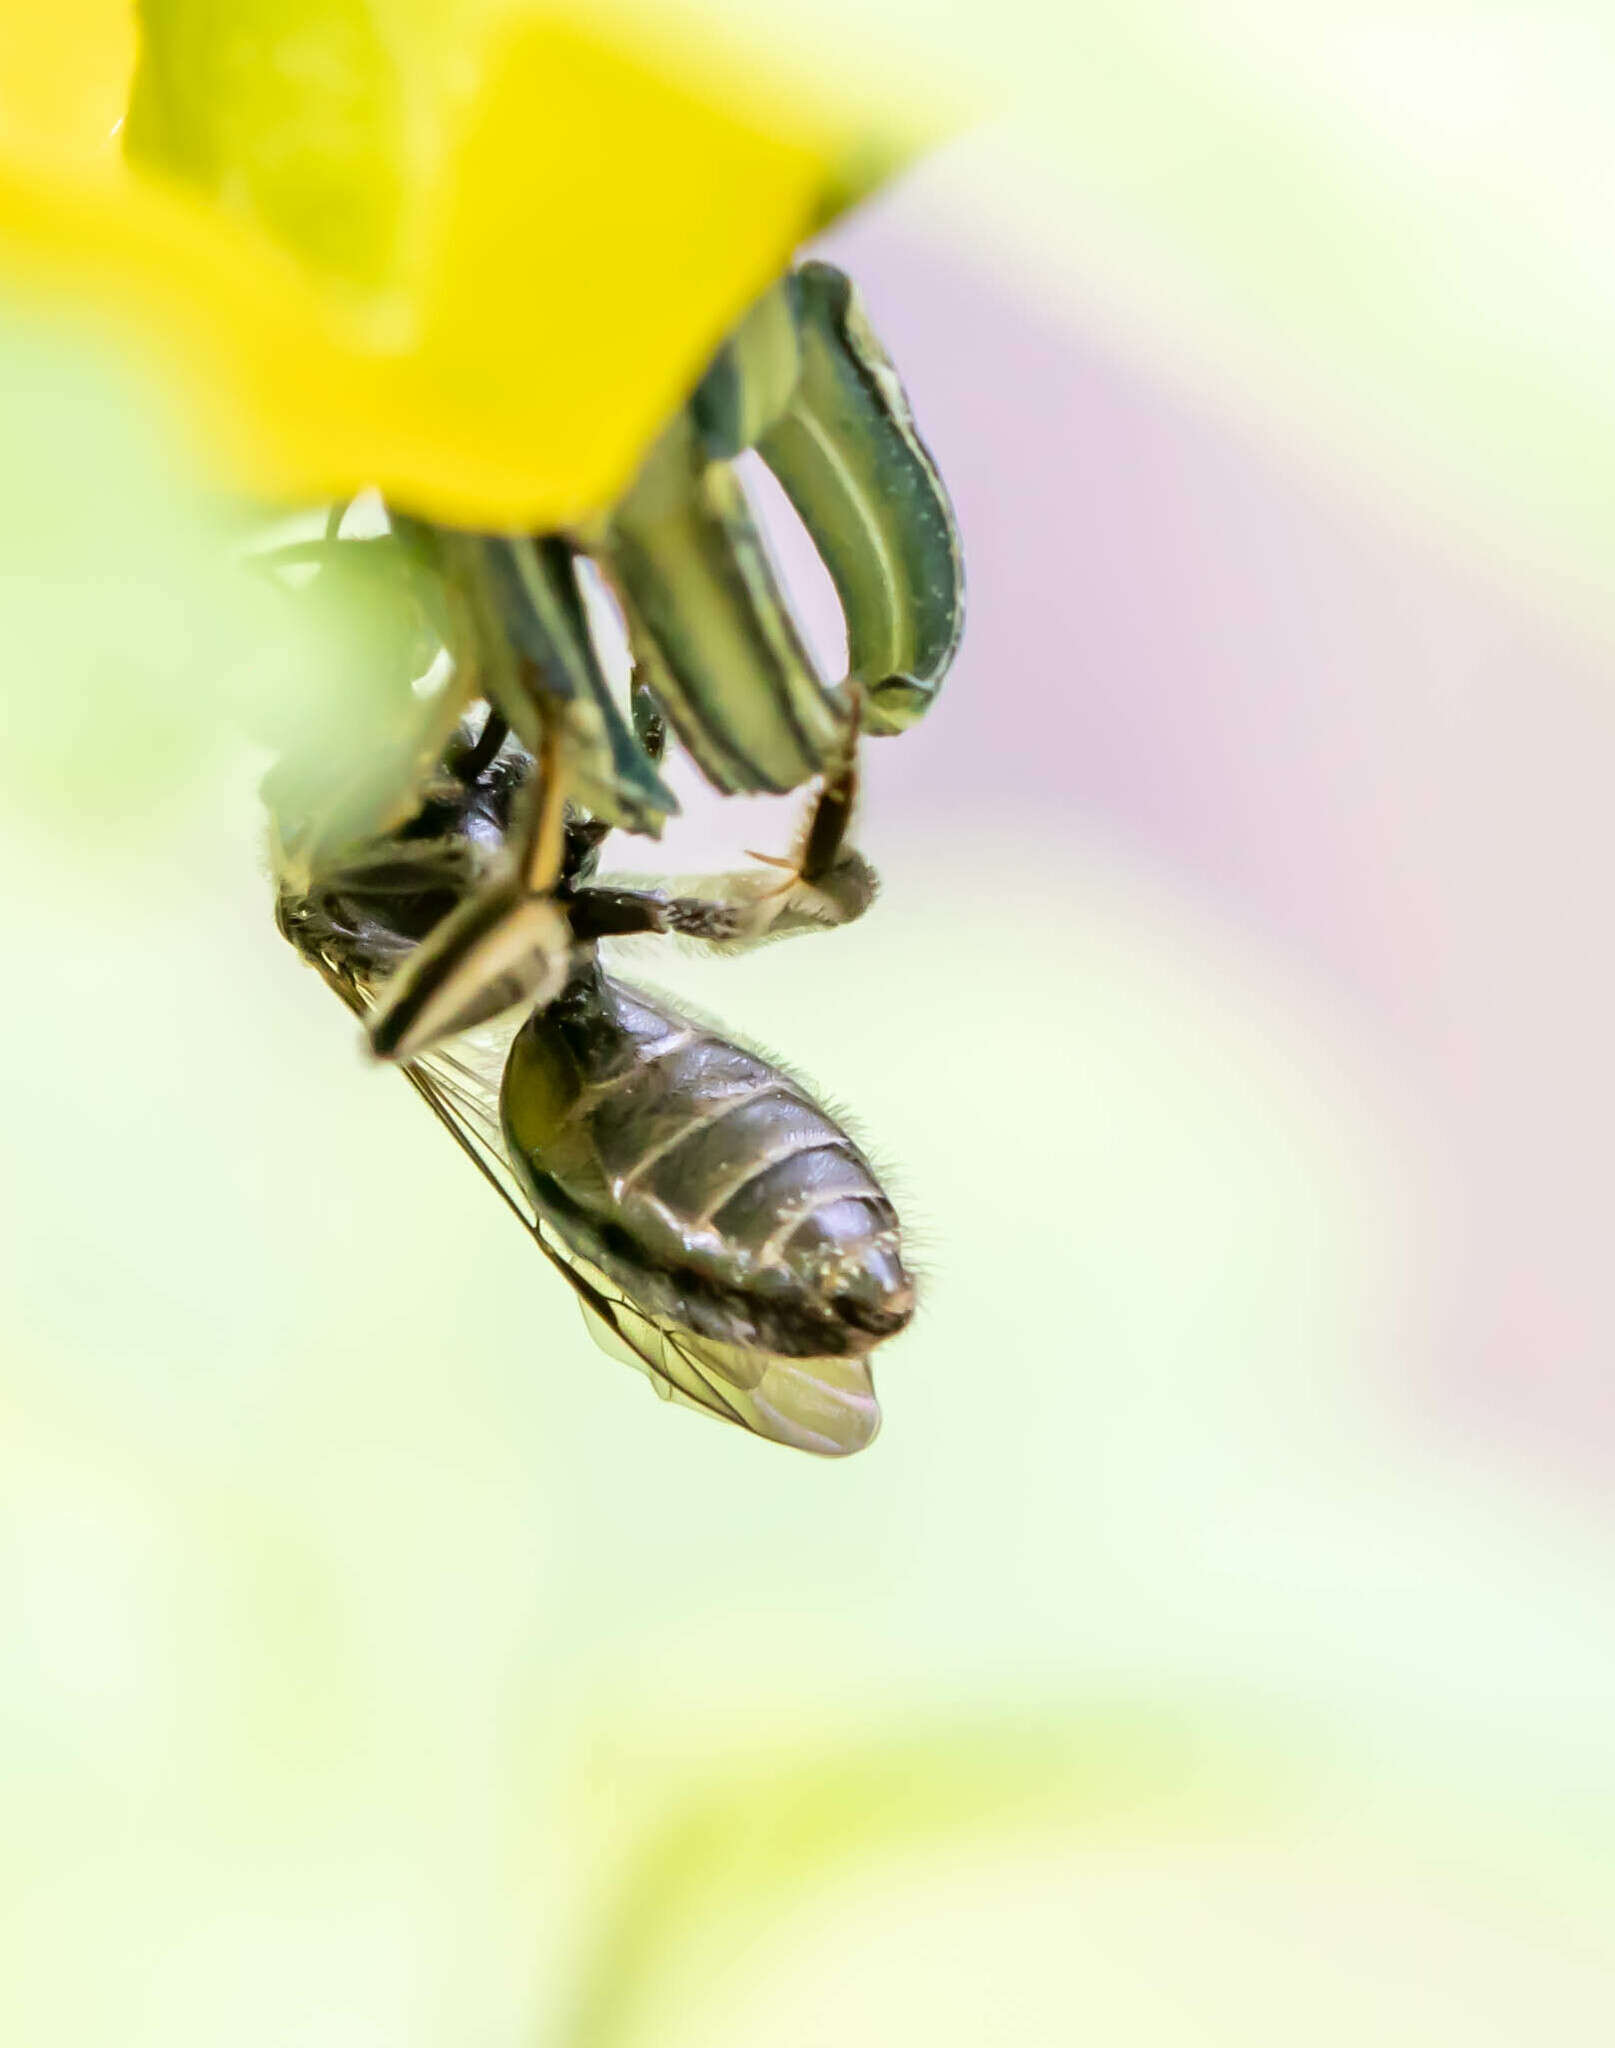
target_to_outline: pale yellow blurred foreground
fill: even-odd
[[[88,717],[130,605],[166,589],[202,656],[224,590],[192,558],[182,500],[165,527],[134,449],[92,583],[18,622],[8,712],[5,1070],[11,1078],[4,1190],[2,2037],[74,2048],[643,2044],[1383,2042],[1475,2044],[1606,2039],[1611,1664],[1607,1540],[1549,1504],[1450,1465],[1397,1395],[1424,1356],[1419,1271],[1441,1248],[1416,1125],[1270,960],[1051,822],[902,843],[871,827],[889,903],[834,946],[781,947],[727,968],[652,961],[854,1105],[928,1238],[928,1312],[883,1368],[887,1433],[866,1458],[830,1469],[667,1409],[586,1343],[573,1305],[396,1079],[361,1066],[348,1019],[271,934],[246,763],[228,747],[188,801],[155,759],[135,801],[103,749],[38,716],[35,677],[62,674]],[[182,714],[125,672],[129,729]]]

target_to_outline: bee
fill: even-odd
[[[856,794],[856,738],[817,796],[799,854],[784,877],[717,876],[685,893],[614,887],[594,880],[606,827],[567,802],[564,754],[554,746],[535,759],[492,710],[465,723],[409,819],[311,874],[292,834],[274,833],[278,928],[365,1025],[373,1050],[394,1061],[577,1296],[596,1342],[644,1370],[661,1393],[783,1444],[834,1457],[864,1448],[879,1426],[869,1356],[910,1321],[915,1304],[897,1213],[858,1144],[794,1077],[603,967],[598,943],[609,936],[663,932],[730,949],[790,931],[826,928],[860,914],[874,893],[872,871],[846,840]],[[641,695],[634,706],[652,756],[660,752],[654,713]]]
[[[849,841],[861,737],[904,731],[935,698],[963,622],[960,547],[947,496],[895,373],[842,272],[810,262],[781,280],[741,321],[615,505],[570,532],[534,536],[456,533],[389,510],[385,536],[344,539],[339,511],[324,536],[262,558],[269,569],[353,570],[404,650],[434,649],[435,688],[399,664],[375,725],[287,754],[267,780],[279,929],[361,1019],[376,1056],[397,1063],[574,1290],[596,1339],[641,1366],[663,1392],[776,1440],[833,1456],[862,1448],[879,1424],[868,1359],[914,1313],[898,1218],[867,1159],[837,1122],[786,1072],[605,971],[597,950],[603,938],[662,932],[727,950],[850,922],[869,906],[876,879]],[[710,785],[723,794],[820,786],[797,857],[674,888],[615,888],[595,880],[600,845],[613,828],[656,837],[677,803],[658,773],[669,723]],[[828,683],[807,653],[733,466],[749,450],[771,471],[815,544],[839,596],[847,631],[848,674]],[[580,570],[590,561],[617,598],[636,676],[626,718],[594,645]]]

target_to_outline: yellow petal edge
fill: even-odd
[[[612,500],[727,328],[846,194],[853,138],[813,99],[635,29],[634,11],[423,0],[244,0],[224,11],[195,0],[149,0],[130,127],[143,169],[130,169],[120,121],[136,47],[128,10],[107,0],[58,0],[0,39],[0,282],[80,309],[166,378],[195,422],[211,472],[234,487],[269,500],[320,500],[372,484],[414,513],[465,526],[526,529],[572,524]]]

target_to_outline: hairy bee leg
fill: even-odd
[[[797,873],[802,881],[815,885],[833,871],[843,855],[857,802],[859,781],[855,760],[842,774],[825,782],[810,818]]]
[[[801,836],[801,850],[794,859],[748,850],[748,857],[771,867],[787,869],[787,879],[774,887],[777,893],[784,894],[800,883],[813,887],[822,883],[842,861],[860,791],[859,749],[863,708],[862,692],[854,684],[839,764],[826,768]]]
[[[575,890],[568,903],[568,915],[574,939],[580,945],[592,944],[602,938],[636,936],[669,931],[667,918],[668,900],[657,891],[592,885]]]
[[[776,906],[752,937],[774,937],[789,931],[833,927],[853,921],[868,908],[878,887],[873,869],[849,842],[860,793],[859,745],[863,697],[855,688],[840,764],[827,769],[806,817],[795,857],[780,857],[748,848],[748,857],[768,867],[785,871],[781,880],[764,886],[754,879],[744,893],[763,910]]]
[[[791,877],[780,888],[787,890],[798,882],[817,887],[827,879],[850,851],[847,844],[859,796],[858,718],[855,710],[847,751],[840,766],[826,774],[807,818],[799,855],[793,862],[752,852],[749,857],[789,868]]]
[[[764,867],[692,879],[664,899],[664,929],[722,950],[741,950],[770,939],[840,927],[860,917],[873,901],[878,885],[873,868],[848,842],[858,794],[858,772],[855,748],[839,768],[827,776],[808,813],[799,855],[791,859],[752,853]],[[787,870],[779,881],[767,876],[768,867]]]
[[[591,885],[575,890],[567,908],[574,938],[581,946],[606,938],[672,934],[718,945],[731,944],[740,937],[740,914],[734,906],[720,900],[604,885]]]

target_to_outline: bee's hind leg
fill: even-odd
[[[722,949],[737,950],[775,938],[838,927],[853,922],[868,909],[879,887],[874,869],[849,841],[859,795],[858,718],[855,708],[842,759],[826,773],[805,821],[796,855],[785,857],[753,852],[748,857],[783,875],[771,875],[756,868],[693,880],[668,899],[668,929]]]

